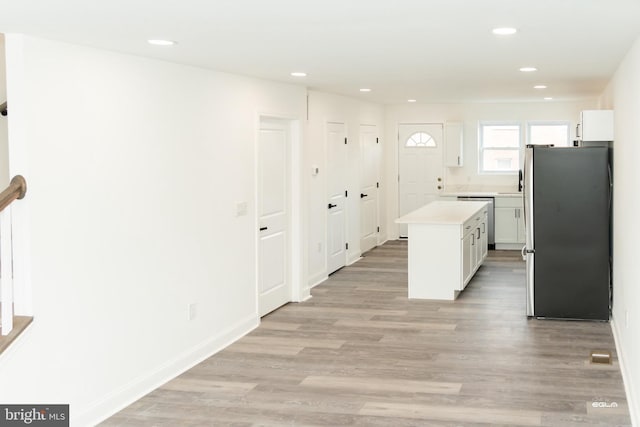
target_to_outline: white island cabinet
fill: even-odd
[[[487,224],[488,206],[487,202],[451,201],[434,201],[402,217],[396,219],[395,223],[408,224],[408,297],[418,299],[454,300],[469,282],[487,255]]]

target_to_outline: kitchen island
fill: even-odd
[[[418,299],[454,300],[464,289],[486,257],[488,251],[487,228],[488,204],[484,202],[452,201],[434,201],[395,220],[398,224],[408,224],[408,297]]]

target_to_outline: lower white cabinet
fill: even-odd
[[[463,290],[466,285],[470,280],[473,274],[473,268],[476,261],[475,246],[473,241],[475,233],[468,233],[463,237],[462,242],[462,262],[463,266],[462,271],[462,281],[459,283],[458,290]]]
[[[519,197],[495,197],[495,239],[496,249],[520,249],[525,242],[525,229],[523,200]]]
[[[486,208],[480,211],[464,224],[463,229],[463,236],[461,244],[462,272],[462,280],[458,290],[463,290],[469,282],[488,254],[488,238],[487,231],[488,213]]]

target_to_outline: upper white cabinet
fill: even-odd
[[[445,167],[459,167],[463,166],[463,123],[452,122],[445,124]]]
[[[614,141],[614,115],[613,110],[586,110],[581,112],[580,120],[576,132],[576,136],[578,140],[587,141]]]

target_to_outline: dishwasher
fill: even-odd
[[[495,228],[494,199],[493,197],[469,196],[459,196],[456,198],[460,201],[480,201],[489,203],[488,210],[488,223],[487,227],[488,231],[488,249],[493,250],[495,249]]]

